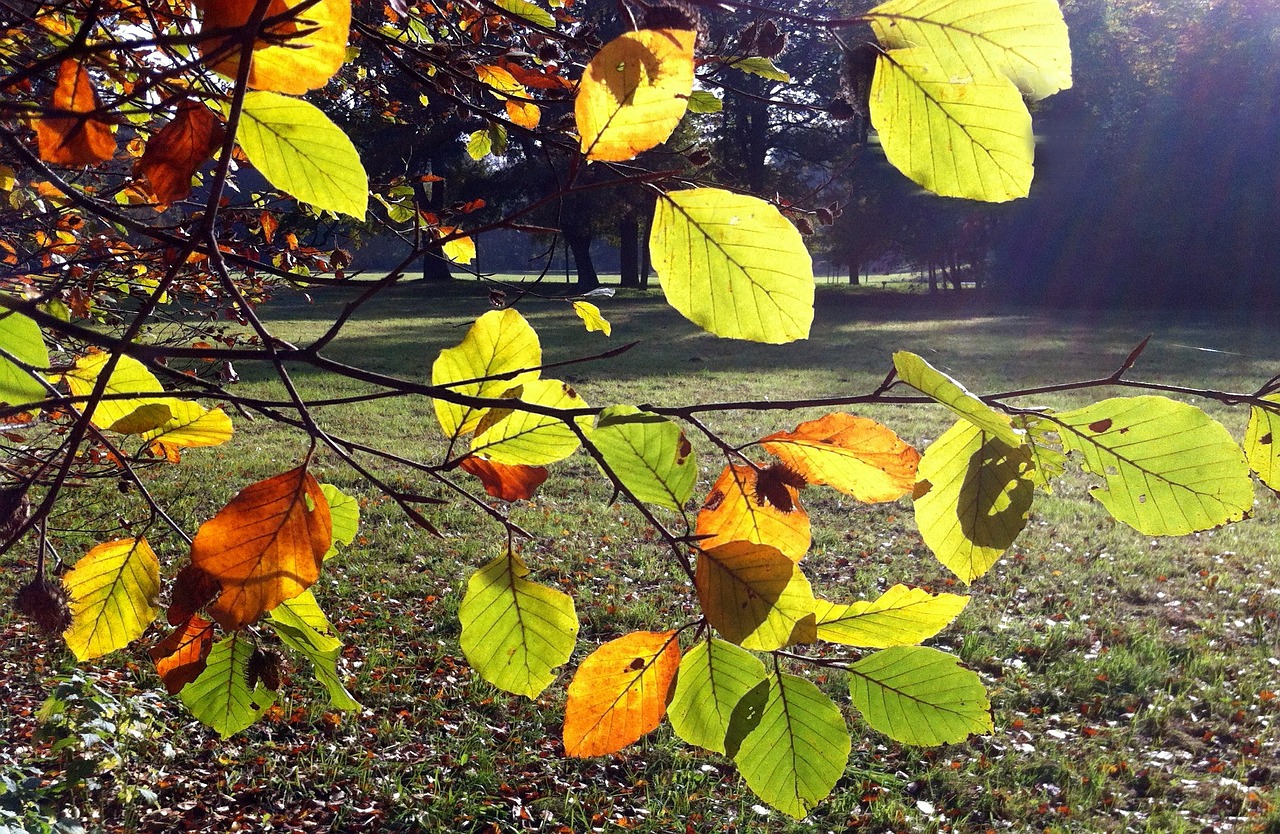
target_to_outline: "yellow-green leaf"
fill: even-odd
[[[159,562],[145,538],[118,540],[98,545],[81,558],[62,580],[69,596],[72,622],[63,637],[79,661],[96,658],[122,648],[141,636],[158,612],[155,601],[159,591]]]
[[[768,58],[757,56],[734,61],[729,65],[745,73],[756,75],[771,80],[789,83],[791,79],[788,73],[780,69]]]
[[[898,376],[905,382],[946,407],[969,422],[1010,446],[1021,446],[1025,433],[1013,427],[1009,417],[989,406],[950,376],[934,368],[918,355],[903,350],[893,354],[893,361]]]
[[[1025,526],[1034,495],[1031,458],[1027,446],[1012,447],[962,419],[927,448],[919,467],[919,479],[915,492],[915,517],[920,533],[937,558],[966,584],[983,575],[1012,543]]]
[[[503,464],[538,466],[554,462],[569,456],[579,447],[580,441],[572,429],[561,418],[533,413],[515,407],[501,411],[491,410],[481,422],[472,441],[471,451]],[[512,390],[516,398],[526,403],[547,408],[570,409],[586,408],[587,404],[567,383],[552,379],[539,379],[526,382]],[[589,426],[590,417],[577,417],[580,425]]]
[[[1224,427],[1199,409],[1161,396],[1107,399],[1084,408],[1051,416],[1065,449],[1080,453],[1085,469],[1105,479],[1105,487],[1094,487],[1090,492],[1115,517],[1147,535],[1183,535],[1240,520],[1253,506],[1253,485],[1244,453]]]
[[[341,680],[337,666],[344,645],[333,633],[333,628],[309,589],[296,597],[281,603],[269,612],[267,622],[285,644],[307,657],[311,663],[317,679],[329,693],[331,706],[337,709],[348,710],[360,709],[360,705],[351,695]]]
[[[961,666],[955,657],[932,648],[915,646],[883,649],[849,667],[849,684],[852,701],[872,728],[900,742],[923,746],[962,742],[972,734],[990,733],[993,727],[986,691],[976,673]]]
[[[163,389],[156,377],[137,360],[131,357],[121,355],[102,393],[110,395],[161,393]],[[109,353],[95,352],[77,359],[74,366],[63,375],[73,396],[82,397],[90,395],[109,358]],[[103,429],[109,429],[116,423],[132,414],[142,406],[156,402],[156,398],[141,397],[134,399],[104,399],[97,404],[91,419],[92,424]]]
[[[596,305],[583,301],[573,301],[572,305],[575,312],[584,323],[587,332],[602,332],[607,336],[611,336],[611,323],[605,319]]]
[[[233,432],[231,420],[219,407],[208,411],[197,403],[167,398],[162,402],[168,406],[171,417],[152,430],[142,434],[142,439],[148,442],[159,442],[173,446],[190,447],[208,447],[220,445],[229,441]]]
[[[359,503],[356,499],[330,484],[321,484],[320,488],[328,502],[332,528],[332,544],[323,557],[327,559],[336,554],[338,544],[349,546],[357,535],[360,515]]]
[[[901,645],[914,645],[935,635],[955,619],[968,603],[970,597],[945,593],[937,594],[899,584],[891,587],[874,601],[861,601],[846,605],[837,604],[821,599],[816,600],[817,637],[825,641],[866,648],[884,648]]]
[[[813,318],[814,284],[811,259],[798,231],[775,207],[762,200],[712,187],[666,193],[658,200],[650,240],[651,260],[669,303],[685,317],[718,336],[777,344],[807,338]]]
[[[238,140],[246,156],[270,183],[295,198],[315,206],[363,220],[367,212],[369,190],[367,176],[357,151],[348,136],[318,108],[303,100],[264,90],[245,95]]]
[[[751,650],[772,651],[797,642],[811,642],[815,637],[815,601],[810,584],[795,562],[776,548],[768,545],[738,541],[703,550],[698,554],[695,585],[703,612],[710,624],[728,640]]]
[[[17,313],[0,309],[0,349],[21,362],[36,368],[46,368],[49,364],[48,351],[38,325],[30,318]],[[0,404],[16,405],[45,399],[49,394],[41,382],[4,356],[0,356]]]
[[[544,28],[555,28],[555,18],[548,12],[528,0],[495,0],[495,5],[508,12]]]
[[[1274,490],[1280,490],[1280,446],[1277,442],[1277,434],[1280,434],[1280,411],[1253,406],[1246,432],[1244,449],[1249,466],[1258,476],[1262,483]],[[1272,395],[1264,399],[1277,403],[1280,409],[1280,395]]]
[[[764,665],[753,654],[726,641],[708,637],[686,652],[681,661],[673,695],[667,711],[673,730],[683,741],[720,753],[726,753],[726,741],[734,708],[767,677]]]
[[[575,102],[575,117],[583,152],[590,160],[625,161],[665,141],[672,133],[684,115],[693,84],[695,32],[691,30],[657,29],[627,32],[606,44],[591,61],[583,76]]]
[[[664,417],[641,411],[633,406],[620,405],[607,408],[599,415],[591,440],[620,481],[638,500],[680,510],[692,496],[697,474],[696,454],[680,427]]]
[[[478,318],[459,345],[441,351],[432,368],[432,385],[448,385],[455,393],[484,398],[497,397],[512,387],[538,378],[542,355],[537,334],[520,313],[513,309],[489,311]],[[454,404],[436,397],[434,401],[435,410],[445,436],[451,439],[474,432],[486,409]],[[507,374],[515,374],[505,379],[488,379]],[[461,385],[454,383],[476,380]]]
[[[688,103],[688,111],[692,113],[703,114],[717,113],[723,111],[723,101],[712,93],[708,91],[694,91],[690,96]]]
[[[117,420],[108,427],[110,431],[126,434],[144,434],[149,433],[168,422],[171,418],[172,412],[167,402],[156,401],[144,403],[133,411]]]
[[[204,671],[180,691],[180,698],[196,718],[219,733],[222,738],[227,738],[253,724],[275,700],[275,693],[259,683],[251,691],[248,685],[249,660],[255,649],[255,644],[241,632],[235,632],[214,645],[208,657]]]
[[[470,665],[486,680],[505,691],[536,698],[555,678],[554,669],[568,661],[574,648],[579,627],[572,598],[558,590],[526,580],[529,570],[517,554],[510,552],[493,560],[471,575],[459,612],[462,630],[461,647]]]

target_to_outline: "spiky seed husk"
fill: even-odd
[[[51,636],[63,633],[72,624],[72,617],[69,605],[69,597],[65,589],[59,584],[48,584],[40,576],[21,587],[14,599],[14,607],[22,614],[35,622],[40,629]]]

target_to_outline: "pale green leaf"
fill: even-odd
[[[872,728],[900,742],[923,746],[962,742],[972,734],[990,733],[993,727],[987,694],[977,674],[961,666],[955,657],[929,647],[903,647],[885,648],[849,667],[851,700]]]
[[[145,538],[119,540],[97,545],[78,561],[62,580],[69,597],[72,622],[63,637],[79,661],[97,658],[124,647],[142,635],[158,612],[155,601],[159,591],[159,562]]]
[[[1105,487],[1094,487],[1090,492],[1115,517],[1147,535],[1183,535],[1240,520],[1253,506],[1253,487],[1244,453],[1222,425],[1194,406],[1157,396],[1108,399],[1080,409],[1051,416],[1065,449],[1081,453],[1084,468],[1105,480]]]
[[[697,473],[696,455],[680,427],[664,417],[641,411],[633,406],[620,405],[607,408],[600,413],[591,440],[617,477],[638,500],[680,510],[692,496]]]
[[[709,114],[721,112],[723,108],[723,101],[711,92],[698,90],[691,93],[688,102],[688,112],[700,114]]]
[[[759,199],[711,187],[666,193],[657,202],[650,240],[651,259],[669,303],[688,319],[717,336],[777,344],[807,338],[813,318],[814,283],[811,258],[797,229],[773,206]]]
[[[726,753],[726,739],[734,709],[766,676],[765,666],[753,654],[726,641],[709,638],[700,641],[686,652],[681,662],[672,698],[667,711],[673,730],[683,741],[720,753]]]
[[[1014,425],[1026,432],[1025,446],[1029,450],[1034,467],[1032,475],[1037,487],[1047,494],[1053,494],[1053,481],[1065,473],[1067,457],[1060,449],[1056,439],[1050,436],[1055,430],[1055,425],[1039,416],[1023,414],[1014,418]]]
[[[39,327],[32,319],[15,312],[0,310],[0,349],[19,361],[36,368],[47,368],[49,364],[48,352]],[[4,356],[0,356],[0,404],[16,405],[42,400],[50,395],[42,383]]]
[[[266,91],[245,94],[238,140],[245,154],[262,175],[273,185],[297,199],[319,208],[345,214],[362,221],[367,212],[369,190],[367,176],[356,149],[345,133],[318,108],[303,100]]]
[[[510,409],[491,409],[479,423],[471,447],[471,453],[481,454],[501,464],[541,466],[563,459],[573,453],[580,444],[578,437],[561,418],[520,410],[518,406]],[[552,379],[538,379],[526,382],[508,391],[506,395],[535,406],[558,409],[584,409],[588,405],[567,383]],[[589,426],[589,417],[576,418],[583,427]]]
[[[785,83],[791,80],[788,73],[780,69],[769,58],[756,56],[734,61],[729,65],[742,72]]]
[[[1280,446],[1277,442],[1277,434],[1280,434],[1280,410],[1274,410],[1253,405],[1246,432],[1244,450],[1250,467],[1264,484],[1273,490],[1280,490]],[[1280,395],[1272,395],[1264,399],[1280,404]]]
[[[922,536],[937,558],[966,584],[983,575],[1012,543],[1025,526],[1035,492],[1030,454],[1026,446],[1012,447],[962,419],[927,449],[920,463],[915,494],[915,518]]]
[[[811,586],[796,562],[772,546],[736,540],[698,553],[695,586],[703,612],[710,624],[728,640],[751,650],[772,651],[797,642],[811,642],[814,638],[814,615],[815,601]]]
[[[835,604],[819,598],[816,603],[817,637],[825,641],[860,647],[875,648],[917,644],[935,635],[953,621],[967,605],[970,597],[946,593],[931,594],[921,589],[898,584],[891,587],[874,601],[861,601],[846,605]]]
[[[733,757],[747,785],[766,803],[798,819],[804,817],[829,794],[844,772],[851,749],[851,738],[839,707],[810,681],[790,674],[775,674],[769,678],[767,694],[756,718],[754,709],[734,711],[733,722],[748,721],[755,725],[744,736]]]
[[[516,16],[545,28],[554,28],[556,22],[554,17],[548,12],[529,0],[494,0],[496,6]]]
[[[355,498],[343,492],[336,486],[329,484],[321,484],[320,487],[328,502],[332,526],[332,544],[323,558],[327,559],[336,554],[338,545],[349,546],[357,535],[360,515],[359,503]]]
[[[432,385],[447,385],[458,394],[486,398],[497,397],[512,387],[538,378],[539,370],[532,370],[542,364],[542,354],[537,334],[520,313],[513,309],[489,311],[478,318],[459,345],[441,351],[432,368]],[[451,439],[473,432],[483,416],[485,409],[455,404],[436,397],[434,407],[446,438]],[[502,380],[489,377],[512,375]],[[457,384],[469,380],[477,381]]]
[[[565,593],[527,580],[528,568],[516,553],[509,553],[493,560],[471,575],[458,613],[462,628],[461,647],[470,665],[486,680],[506,691],[535,698],[555,679],[554,669],[567,662],[573,651],[579,626],[572,599]]]
[[[283,602],[269,612],[267,622],[285,644],[307,657],[312,665],[316,677],[329,693],[331,706],[337,709],[358,710],[360,706],[343,684],[337,666],[344,644],[333,634],[333,628],[311,592],[307,590],[298,596]]]
[[[255,648],[254,644],[240,632],[235,632],[214,645],[208,657],[204,671],[193,681],[181,689],[180,698],[196,718],[219,733],[222,738],[227,738],[253,724],[275,700],[275,693],[259,683],[251,692],[248,686],[248,664]]]
[[[989,406],[950,376],[934,368],[920,356],[906,351],[900,351],[893,354],[893,361],[898,376],[905,382],[946,407],[969,422],[1010,446],[1022,445],[1024,435],[1022,431],[1013,427],[1009,417]]]

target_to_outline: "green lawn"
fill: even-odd
[[[365,710],[357,715],[330,712],[304,661],[293,663],[281,698],[264,723],[221,743],[158,688],[143,644],[76,671],[66,651],[38,636],[7,610],[0,617],[0,672],[8,697],[0,769],[31,797],[55,798],[93,829],[184,830],[505,831],[1280,831],[1280,629],[1280,501],[1260,487],[1251,521],[1179,540],[1152,540],[1116,523],[1088,496],[1089,480],[1074,474],[1037,501],[1030,526],[1001,562],[970,589],[974,598],[959,621],[936,639],[984,677],[995,708],[995,733],[960,745],[922,751],[897,745],[859,725],[838,672],[815,680],[848,709],[855,749],[848,770],[830,799],[800,824],[762,807],[723,758],[681,745],[666,726],[620,755],[584,761],[562,759],[558,738],[567,673],[535,703],[505,695],[474,676],[460,657],[456,611],[467,575],[505,546],[501,528],[461,501],[429,513],[445,538],[422,533],[329,454],[318,456],[317,474],[362,498],[364,516],[356,545],[327,567],[316,594],[348,643],[342,671]],[[519,306],[538,331],[549,363],[639,341],[615,360],[567,367],[560,372],[590,404],[813,398],[869,391],[886,375],[893,350],[911,349],[981,393],[1109,374],[1145,335],[1154,334],[1134,377],[1227,390],[1248,390],[1280,370],[1273,323],[1229,319],[1178,323],[1155,315],[1040,315],[992,311],[966,296],[871,295],[835,288],[819,291],[813,339],[775,348],[716,340],[680,319],[652,292],[597,300],[614,334],[586,333],[565,302],[528,297]],[[616,504],[590,462],[579,455],[557,466],[535,500],[511,508],[512,519],[538,536],[522,550],[537,579],[572,592],[583,624],[576,662],[598,643],[631,630],[678,627],[692,610],[692,591],[635,511]],[[803,564],[818,593],[843,602],[873,594],[896,582],[957,590],[916,534],[909,503],[861,506],[834,492],[810,489],[803,499],[814,520],[814,548]],[[337,359],[426,381],[438,350],[457,343],[490,302],[472,283],[443,291],[415,281],[373,302],[327,351]],[[307,442],[280,428],[235,417],[237,434],[225,448],[188,451],[180,467],[156,471],[150,485],[183,519],[206,519],[244,485],[298,464]],[[379,400],[317,410],[325,430],[425,460],[441,452],[434,412],[426,401]],[[344,297],[315,291],[313,304],[292,296],[261,308],[279,336],[297,344],[321,333]],[[817,415],[813,410],[712,414],[706,420],[733,443],[747,442]],[[55,723],[71,736],[59,747],[37,733],[37,711],[58,675],[75,674],[64,694],[98,688],[99,715],[82,701]],[[951,422],[940,408],[882,405],[864,410],[922,449]],[[146,517],[137,496],[122,498],[112,489],[80,524],[102,528]],[[298,385],[311,398],[357,393],[363,387],[299,372]],[[241,391],[279,399],[284,391],[261,369],[239,367]],[[28,553],[6,557],[0,589],[11,595],[31,562]],[[381,467],[383,476],[431,495],[440,489],[410,470]],[[186,556],[178,541],[156,529],[148,534],[167,566]],[[724,463],[702,443],[698,498]],[[1247,412],[1199,402],[1241,437]],[[57,543],[70,561],[91,544],[88,534],[66,534]],[[1123,391],[1034,400],[1061,407]]]

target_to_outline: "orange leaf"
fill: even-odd
[[[196,679],[204,669],[213,643],[213,624],[199,615],[194,615],[175,629],[162,641],[150,649],[149,653],[169,694],[176,694],[188,683]]]
[[[913,447],[903,441],[890,429],[873,420],[844,413],[832,413],[801,424],[793,432],[779,432],[762,439],[760,444],[811,483],[830,486],[865,502],[891,501],[910,493],[914,485],[920,455]]]
[[[303,466],[246,487],[199,530],[192,545],[191,562],[219,582],[223,591],[209,610],[215,621],[228,630],[236,630],[252,622],[282,602],[301,594],[318,579],[323,557],[331,545],[331,523],[328,504],[318,483]]]
[[[548,478],[548,470],[541,466],[515,465],[502,464],[480,456],[470,455],[460,461],[460,468],[480,479],[489,495],[507,501],[526,500],[531,499],[538,488]]]
[[[208,108],[193,100],[185,99],[179,104],[175,117],[148,141],[145,151],[135,167],[136,173],[146,178],[159,202],[168,204],[185,198],[191,193],[191,177],[222,143],[225,132],[219,120]]]
[[[54,164],[73,166],[89,165],[112,159],[116,146],[116,140],[108,122],[81,116],[63,115],[50,115],[36,120],[38,154],[42,160]],[[60,65],[51,104],[54,109],[83,114],[91,113],[99,109],[99,102],[88,72],[82,64],[72,59],[66,59]]]
[[[294,11],[304,0],[271,0],[263,20],[288,18],[267,27],[266,36],[254,44],[253,60],[248,83],[253,88],[298,95],[322,86],[333,76],[346,60],[346,48],[351,16],[351,0],[319,0],[299,11]],[[255,7],[255,0],[204,0],[196,3],[203,13],[202,31],[239,27],[249,22]],[[209,38],[201,46],[202,52],[218,72],[234,77],[239,64],[240,48],[231,38]]]
[[[170,625],[178,626],[188,621],[218,595],[220,587],[217,581],[207,573],[193,564],[188,564],[180,570],[175,579],[171,594],[171,601],[166,616]]]
[[[771,476],[762,486],[756,471],[750,467],[729,465],[725,468],[713,486],[697,518],[696,534],[710,536],[698,542],[699,547],[706,549],[734,541],[748,541],[775,547],[794,561],[799,561],[809,549],[811,538],[809,516],[799,502],[798,493],[794,486]]]
[[[679,667],[680,653],[675,631],[661,632],[634,632],[604,644],[581,663],[568,689],[563,737],[566,755],[587,757],[612,753],[636,741],[657,727],[665,712],[668,691]]]

